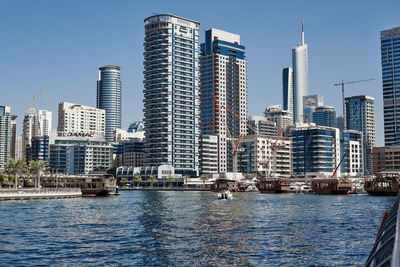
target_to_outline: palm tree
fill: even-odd
[[[153,183],[158,180],[157,179],[155,176],[149,176],[149,179],[151,183],[151,187],[153,187]]]
[[[18,175],[21,174],[25,173],[27,169],[26,162],[22,159],[11,159],[7,162],[6,167],[6,172],[9,174],[13,174],[13,175],[15,179],[14,185],[15,183],[15,189],[17,189],[18,181]]]
[[[142,177],[140,175],[136,175],[134,178],[134,182],[136,182],[136,186],[139,187],[140,182],[142,182]]]
[[[44,161],[40,161],[36,160],[36,161],[33,160],[29,162],[28,169],[29,173],[35,176],[35,188],[40,188],[40,182],[41,174],[42,172],[46,172],[48,168],[48,162]]]
[[[220,179],[225,179],[226,177],[226,173],[220,173],[219,176]]]
[[[187,182],[191,177],[189,175],[185,175],[184,178],[184,182],[186,188],[187,186]]]
[[[205,187],[205,181],[209,179],[209,177],[205,175],[201,175],[200,178],[203,182],[203,187]]]

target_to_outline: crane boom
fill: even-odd
[[[346,129],[346,123],[345,106],[344,88],[345,83],[346,84],[352,84],[357,83],[371,81],[375,79],[373,78],[369,79],[367,79],[352,81],[345,82],[343,81],[339,83],[335,83],[334,86],[341,86],[342,92],[342,97],[343,113],[344,129]]]

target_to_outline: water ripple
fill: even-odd
[[[231,201],[220,201],[216,199],[215,194],[207,192],[149,192],[131,191],[114,198],[89,198],[56,200],[0,202],[0,265],[36,266],[41,265],[107,265],[114,266],[129,265],[142,266],[147,265],[156,266],[179,265],[212,266],[235,265],[256,266],[260,265],[285,266],[363,266],[373,244],[384,210],[390,208],[394,199],[364,196],[327,196],[284,194],[236,194],[235,199]]]

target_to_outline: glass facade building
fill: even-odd
[[[200,83],[200,123],[201,133],[207,135],[217,135],[219,140],[218,154],[218,172],[227,172],[227,138],[243,135],[247,134],[247,61],[245,53],[245,46],[241,45],[240,35],[212,28],[205,31],[205,42],[201,44],[200,71],[201,82]],[[218,104],[214,103],[214,97]]]
[[[293,176],[302,177],[330,177],[333,173],[340,159],[340,137],[339,130],[335,128],[319,126],[311,126],[309,127],[300,127],[292,129],[291,135],[292,139],[292,172]]]
[[[384,117],[384,128],[385,146],[400,145],[400,27],[387,30],[381,31],[380,37],[381,41],[381,55],[382,73],[383,95]]]
[[[312,117],[313,117],[313,121],[316,125],[321,126],[332,127],[336,127],[336,112],[334,108],[333,107],[325,106],[321,106],[319,107],[315,107]]]
[[[303,122],[303,97],[309,95],[308,74],[308,49],[307,44],[304,43],[304,23],[302,29],[302,34],[301,43],[292,48],[292,54],[293,79],[294,111],[294,122]]]
[[[105,110],[105,137],[107,142],[113,142],[114,132],[115,128],[121,128],[121,119],[122,89],[120,75],[120,66],[107,65],[99,68],[99,77],[97,83],[97,108]]]
[[[144,20],[145,26],[144,55],[144,116],[145,138],[145,151],[147,158],[147,166],[172,165],[175,169],[175,173],[185,175],[198,176],[199,115],[199,22],[194,21],[168,14],[161,14],[149,17]]]
[[[347,129],[359,131],[362,133],[363,137],[363,165],[365,174],[372,174],[372,149],[375,145],[376,134],[375,123],[374,98],[369,96],[362,95],[358,96],[349,97],[345,98],[346,112],[346,125]]]
[[[295,121],[293,116],[294,112],[294,107],[293,82],[293,69],[289,67],[288,68],[284,68],[282,71],[283,97],[283,110],[285,110],[289,111],[292,117],[292,121]]]
[[[50,136],[46,135],[45,136],[35,137],[32,138],[31,153],[31,160],[45,161],[49,161],[49,137]]]

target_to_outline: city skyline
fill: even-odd
[[[235,10],[232,16],[221,17],[215,16],[213,12],[207,15],[203,8],[195,11],[175,5],[157,3],[157,8],[144,6],[133,9],[134,5],[127,2],[121,2],[121,6],[111,8],[104,1],[95,6],[85,3],[77,11],[73,6],[73,2],[54,4],[44,1],[34,4],[27,2],[22,6],[14,2],[7,2],[3,10],[6,11],[1,20],[6,20],[11,27],[4,29],[5,36],[4,49],[7,53],[0,67],[4,76],[3,91],[11,92],[3,98],[3,105],[9,105],[18,117],[17,128],[20,135],[24,108],[30,108],[33,94],[37,97],[37,108],[51,110],[55,114],[40,91],[41,87],[45,88],[52,106],[56,107],[60,102],[66,101],[94,107],[96,99],[96,87],[97,69],[103,65],[114,64],[122,66],[124,81],[123,117],[122,128],[126,129],[131,122],[143,119],[142,108],[143,52],[143,20],[153,12],[162,13],[170,13],[200,22],[200,42],[204,41],[204,29],[214,27],[239,34],[245,40],[249,69],[248,73],[249,115],[261,115],[266,106],[282,104],[281,83],[281,69],[291,63],[290,48],[299,41],[300,22],[304,18],[307,24],[307,42],[309,46],[309,94],[320,94],[326,98],[326,105],[334,106],[340,116],[341,99],[338,95],[339,89],[334,87],[333,83],[343,80],[347,81],[368,78],[375,78],[374,82],[345,87],[346,96],[365,94],[373,96],[376,100],[377,141],[377,145],[383,145],[382,92],[379,31],[400,26],[400,21],[391,14],[379,15],[380,6],[367,3],[362,7],[352,3],[330,5],[305,3],[300,9],[279,4],[269,5],[262,3],[254,6],[264,6],[270,9],[245,7],[241,12],[252,19],[238,21],[234,17],[239,11]],[[108,8],[116,21],[100,29],[118,38],[102,43],[103,39],[95,35],[99,30],[92,19],[105,15]],[[80,18],[69,24],[62,22],[73,14],[83,14],[87,12],[87,18]],[[273,13],[288,8],[287,20],[283,22]],[[375,14],[376,16],[366,16],[356,22],[352,16],[356,9],[364,14]],[[321,17],[314,14],[316,9],[320,9],[327,13],[334,13]],[[258,22],[260,32],[245,30]],[[344,8],[340,22],[334,11]],[[43,6],[56,12],[40,13]],[[113,33],[115,23],[122,23],[121,27]],[[97,16],[88,12],[93,8],[98,12]],[[39,70],[32,70],[33,65],[40,66]],[[111,53],[104,52],[109,47],[113,48]],[[261,12],[266,12],[271,16],[266,18]],[[25,95],[24,99],[19,99],[17,95]],[[28,11],[30,16],[21,18]],[[10,14],[21,14],[14,18]],[[76,69],[70,70],[73,63]]]

